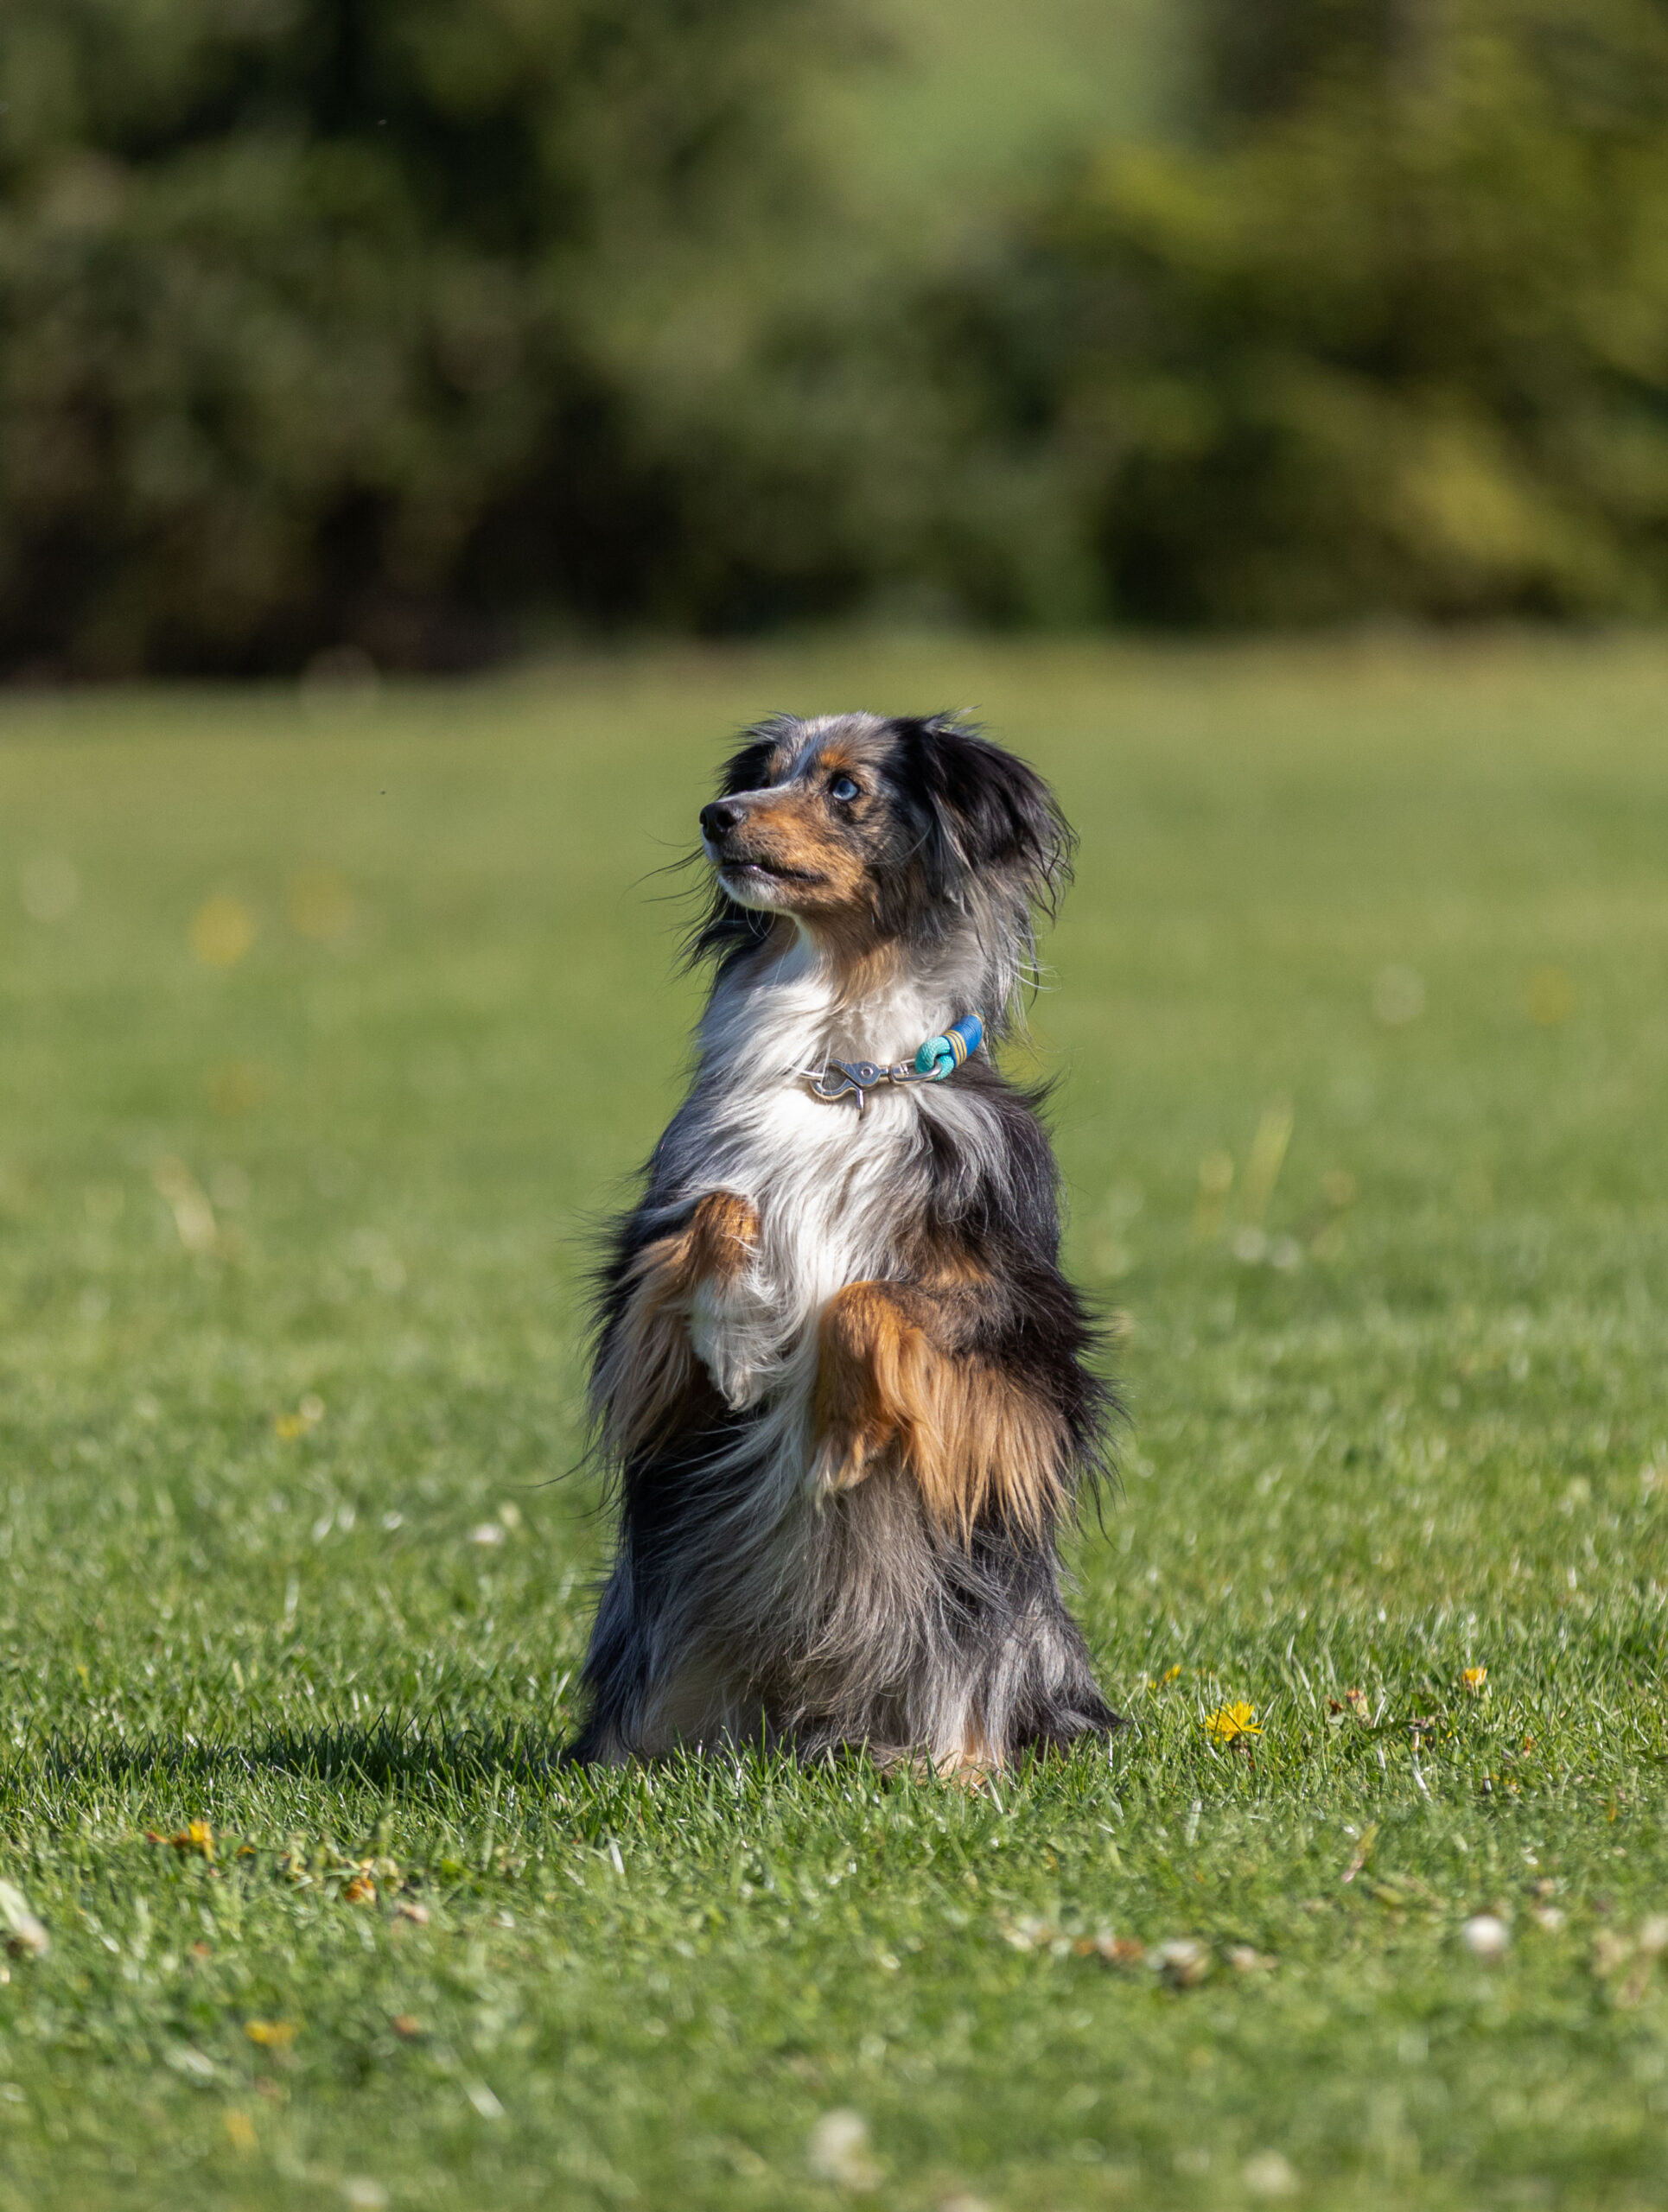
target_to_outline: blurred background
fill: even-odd
[[[345,2205],[799,2207],[818,2113],[865,2115],[890,2205],[1383,2206],[1643,2212],[1668,2164],[1658,1907],[1667,1891],[1668,1246],[1668,0],[0,0],[0,1872],[50,1929],[51,1955],[0,1961],[0,2212]],[[700,982],[675,977],[679,855],[729,734],[765,710],[969,709],[1048,775],[1083,842],[1016,1076],[1054,1079],[1070,1268],[1105,1319],[1124,1401],[1121,1491],[1071,1545],[1079,1610],[1110,1695],[1140,1720],[1111,1767],[955,1813],[822,1798],[812,1825],[699,1783],[581,1815],[544,1762],[568,1738],[608,1523],[583,1460],[586,1285],[597,1230],[679,1097]],[[1081,1907],[1086,1926],[1233,1943],[1197,2000],[1141,1986],[1038,1936]],[[354,1840],[424,1873],[432,1928],[295,1882]],[[1461,1915],[1515,1916],[1507,1961],[1466,1950]],[[1210,1716],[1249,1705],[1256,1758],[1219,1748]]]
[[[1654,617],[1668,594],[1668,8],[1646,0],[10,0],[0,19],[0,668],[28,679],[171,674],[466,669],[597,632],[746,634],[829,617],[905,626],[1289,626],[1382,617]]]

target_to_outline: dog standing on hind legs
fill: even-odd
[[[591,1709],[573,1756],[602,1763],[750,1741],[812,1753],[846,1745],[958,1773],[1003,1768],[1022,1752],[1116,1727],[1059,1590],[1058,1533],[1100,1471],[1108,1392],[1085,1364],[1094,1332],[1058,1261],[1057,1169],[1033,1101],[999,1076],[986,1050],[1012,1020],[1033,956],[1035,916],[1052,912],[1073,838],[1046,785],[1031,769],[957,720],[847,715],[768,721],[748,733],[700,823],[714,893],[691,950],[714,968],[690,1092],[648,1161],[640,1202],[619,1224],[602,1281],[593,1399],[600,1443],[619,1485],[619,1541],[584,1668]]]

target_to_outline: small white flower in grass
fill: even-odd
[[[1272,1972],[1279,1963],[1273,1955],[1260,1952],[1251,1946],[1241,1944],[1232,1947],[1227,1953],[1228,1961],[1236,1972],[1245,1974]]]
[[[861,2114],[850,2109],[841,2108],[824,2113],[812,2130],[807,2149],[807,2163],[813,2177],[858,2193],[871,2190],[879,2185],[882,2173],[872,2153],[869,2126]]]
[[[1509,1948],[1510,1932],[1505,1922],[1494,1914],[1476,1915],[1465,1922],[1461,1931],[1462,1940],[1469,1950],[1480,1959],[1492,1961],[1500,1959]]]
[[[1162,1942],[1148,1955],[1165,1980],[1175,1988],[1195,1987],[1209,1973],[1212,1962],[1210,1952],[1203,1942],[1194,1937],[1181,1937]]]
[[[51,1946],[45,1927],[31,1910],[23,1893],[10,1883],[0,1881],[0,1927],[5,1930],[6,1949],[14,1956],[43,1956]]]
[[[1246,2190],[1255,2196],[1270,2198],[1283,2197],[1294,2194],[1298,2187],[1298,2176],[1289,2162],[1279,2152],[1270,2150],[1257,2153],[1246,2161],[1242,2171],[1242,2178]]]

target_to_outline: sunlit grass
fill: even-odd
[[[1668,653],[1505,642],[1173,654],[926,644],[626,658],[481,689],[360,697],[189,695],[10,702],[0,718],[0,2204],[744,2206],[1649,2206],[1668,2155],[1668,1873],[1662,1698],[1668,1421],[1662,1388],[1668,1065]],[[693,987],[668,981],[677,912],[657,902],[726,732],[767,707],[973,704],[1054,774],[1085,842],[1025,1066],[1054,1076],[1073,1262],[1107,1313],[1129,1407],[1120,1492],[1074,1550],[1079,1605],[1109,1692],[1132,1723],[1111,1749],[966,1791],[746,1760],[583,1778],[558,1769],[605,1530],[578,1460],[585,1242],[675,1098]]]

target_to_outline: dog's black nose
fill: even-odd
[[[710,842],[718,842],[745,818],[746,808],[729,801],[720,800],[703,807],[699,818],[703,836]]]

